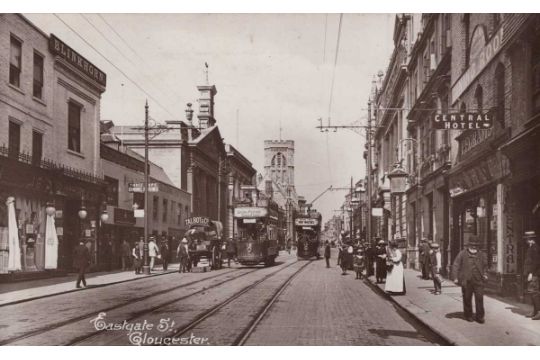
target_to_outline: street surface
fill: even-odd
[[[174,273],[44,298],[0,307],[0,345],[152,345],[156,344],[177,345],[438,345],[440,339],[361,280],[356,280],[352,271],[344,277],[336,264],[333,252],[332,268],[326,270],[324,261],[297,261],[295,256],[282,251],[274,267],[234,267],[206,273],[178,274]]]

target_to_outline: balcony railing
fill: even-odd
[[[94,175],[94,174],[60,164],[47,159],[33,159],[32,155],[28,153],[11,151],[4,143],[0,148],[0,156],[7,157],[22,163],[32,166],[47,170],[52,170],[59,174],[62,174],[68,177],[100,185],[104,185],[106,184],[103,178]]]

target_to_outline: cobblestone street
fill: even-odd
[[[204,338],[208,345],[236,345],[244,335],[246,345],[426,345],[437,344],[439,338],[417,324],[407,315],[360,280],[355,280],[352,272],[343,277],[333,259],[333,267],[327,270],[323,261],[297,261],[294,253],[290,255],[283,252],[274,267],[238,267],[205,273],[178,274],[173,273],[107,286],[106,291],[99,288],[48,296],[43,298],[0,307],[1,319],[0,343],[12,345],[123,345],[138,344],[141,336],[154,339],[183,336]],[[93,321],[100,313],[104,313],[103,322],[109,324],[153,324],[152,328],[146,327],[140,331],[126,327],[115,329],[102,329]],[[166,320],[170,327],[165,331],[157,325]]]

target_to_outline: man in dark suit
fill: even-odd
[[[476,321],[482,324],[486,321],[484,318],[485,314],[483,302],[484,290],[484,285],[488,278],[487,273],[487,255],[479,249],[479,242],[477,236],[470,236],[467,248],[461,251],[456,258],[453,264],[453,270],[454,282],[462,287],[464,316],[467,321],[473,322],[472,303],[472,299],[473,293],[475,298],[476,316]]]
[[[85,246],[83,241],[81,240],[78,246],[75,248],[73,256],[73,264],[74,268],[78,269],[78,276],[76,284],[76,288],[81,288],[80,284],[82,280],[82,283],[85,288],[87,286],[85,277],[85,273],[88,266],[90,262],[90,253],[87,247]]]
[[[330,245],[328,239],[325,243],[324,257],[326,262],[326,267],[329,268],[330,268],[330,262],[329,262],[331,254],[331,250]]]
[[[535,231],[526,231],[523,236],[527,247],[524,265],[524,275],[527,282],[527,292],[531,297],[533,305],[533,312],[526,316],[529,317],[533,320],[540,320],[540,255],[538,246],[536,242],[536,235]]]
[[[429,280],[430,276],[430,246],[428,243],[427,239],[423,238],[421,242],[419,250],[420,254],[419,255],[419,259],[422,275],[422,279],[427,280]]]

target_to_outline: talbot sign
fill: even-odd
[[[198,225],[202,226],[209,225],[210,223],[210,219],[207,217],[190,217],[192,218],[188,218],[184,221],[187,226]]]
[[[492,114],[488,113],[484,114],[478,113],[449,113],[445,114],[435,114],[433,118],[433,125],[435,129],[450,130],[466,130],[470,129],[483,130],[491,129],[493,125],[493,121]]]
[[[298,226],[316,226],[318,225],[318,221],[317,219],[305,218],[298,218],[296,219],[295,220],[295,225]]]

